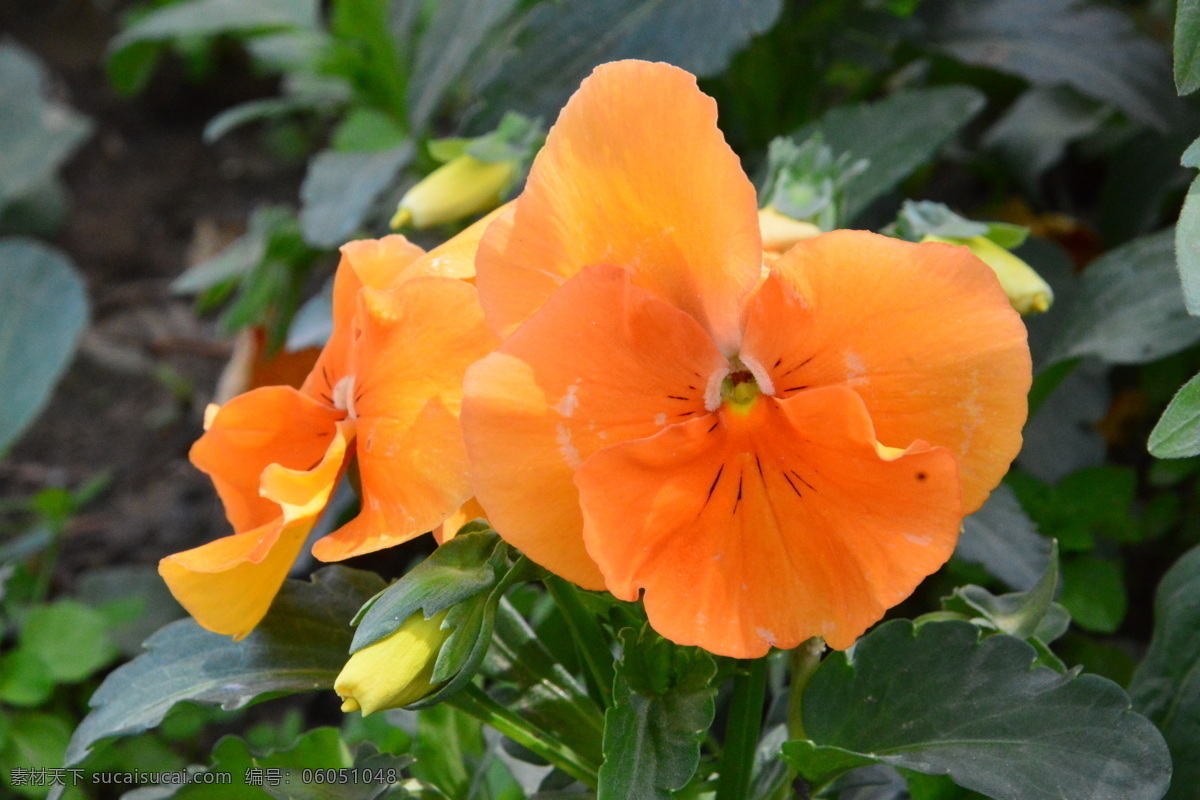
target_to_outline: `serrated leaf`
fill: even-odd
[[[65,762],[69,765],[80,762],[102,738],[136,733],[158,724],[174,704],[188,700],[235,710],[266,693],[307,691],[330,687],[343,666],[352,636],[349,621],[364,600],[380,590],[382,581],[375,574],[333,565],[313,574],[311,582],[287,580],[266,618],[251,634],[239,642],[205,630],[190,619],[177,621],[160,630],[144,644],[149,651],[112,672],[91,698],[92,710],[73,734]]]
[[[1069,85],[1085,95],[1118,107],[1136,119],[1165,129],[1169,126],[1175,104],[1174,95],[1164,90],[1169,84],[1169,63],[1160,45],[1137,32],[1132,20],[1117,10],[1071,0],[964,0],[949,2],[924,2],[918,13],[928,25],[927,34],[918,41],[922,46],[951,55],[963,62],[1017,75],[1039,86]]]
[[[0,456],[10,447],[42,408],[74,352],[77,343],[88,322],[89,306],[83,281],[66,257],[59,252],[31,240],[0,239],[0,372],[5,378],[0,394]]]
[[[299,215],[305,240],[318,247],[335,247],[350,239],[363,225],[373,205],[391,184],[401,169],[412,159],[413,149],[410,143],[386,150],[367,152],[340,152],[329,150],[319,153],[311,160],[301,188],[302,209]]]
[[[1050,540],[1038,534],[1036,526],[1025,512],[1009,486],[1001,484],[992,493],[981,509],[963,520],[963,531],[956,546],[955,555],[967,561],[980,564],[984,569],[1016,590],[1024,591],[1033,587],[1045,572],[1049,561],[1051,546]]]
[[[492,122],[505,111],[514,110],[533,116],[553,117],[582,81],[598,64],[625,59],[638,59],[668,62],[701,77],[719,74],[732,58],[751,38],[773,27],[782,7],[782,0],[740,0],[733,6],[726,0],[692,0],[683,4],[669,0],[610,0],[601,4],[588,0],[567,0],[535,6],[517,43],[521,54],[507,62],[486,91]]]
[[[161,7],[143,15],[111,41],[110,50],[117,51],[134,43],[206,36],[232,32],[251,32],[282,28],[315,28],[318,18],[318,3],[314,0],[259,0],[249,3],[238,0],[186,0]]]
[[[848,181],[843,191],[842,221],[846,224],[918,168],[933,159],[940,149],[985,106],[987,98],[976,89],[963,85],[901,91],[877,102],[838,106],[828,111],[816,122],[803,127],[791,137],[801,142],[818,130],[835,153],[846,153],[869,162],[866,169]]]
[[[1174,231],[1167,230],[1136,239],[1103,255],[1090,264],[1084,273],[1078,294],[1068,302],[1046,361],[1050,364],[1079,356],[1094,356],[1113,364],[1137,364],[1152,361],[1179,351],[1200,339],[1200,321],[1188,315],[1174,262]]]
[[[1060,800],[1064,797],[1086,797],[1090,800],[1159,800],[1170,780],[1171,761],[1161,735],[1148,720],[1130,710],[1129,698],[1115,683],[1093,675],[1061,674],[1033,664],[1037,652],[1026,642],[1001,634],[981,638],[974,625],[958,621],[928,622],[916,630],[910,621],[896,619],[877,628],[857,642],[852,657],[843,651],[827,657],[811,678],[803,694],[803,725],[809,739],[785,743],[784,758],[818,787],[852,767],[879,762],[928,774],[948,774],[957,784],[999,800]]]
[[[623,649],[613,688],[613,704],[605,714],[604,761],[599,772],[598,800],[668,800],[672,792],[686,785],[695,772],[699,759],[701,740],[714,719],[716,689],[711,684],[717,668],[711,656],[698,648],[678,646],[644,628],[641,635],[629,628],[620,633]]]
[[[1200,546],[1189,551],[1166,573],[1156,592],[1154,627],[1149,649],[1130,686],[1130,694],[1137,709],[1156,723],[1166,739],[1175,763],[1175,774],[1167,800],[1193,800],[1200,797]]]
[[[1151,433],[1148,442],[1148,447],[1150,454],[1160,459],[1192,457],[1200,453],[1200,373],[1186,383],[1174,397]]]

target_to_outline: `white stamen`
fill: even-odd
[[[721,389],[723,380],[731,373],[731,367],[728,364],[716,370],[710,377],[706,385],[704,398],[706,410],[710,412],[715,411],[720,407],[722,402]]]
[[[739,357],[743,365],[750,371],[758,386],[760,393],[769,396],[773,396],[775,392],[771,378],[766,368],[755,358],[743,353]]]
[[[354,407],[354,376],[349,375],[341,378],[333,388],[332,393],[335,408],[346,411],[349,417],[353,419],[357,417]]]

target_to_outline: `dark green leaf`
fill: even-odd
[[[1078,356],[1092,355],[1114,364],[1146,363],[1179,351],[1200,339],[1200,321],[1188,315],[1178,277],[1174,267],[1173,231],[1168,230],[1137,239],[1102,256],[1090,264],[1084,273],[1080,291],[1061,313],[1063,318],[1047,360],[1055,362]]]
[[[43,661],[34,653],[28,649],[17,648],[9,651],[0,656],[0,701],[16,706],[29,707],[39,706],[49,698],[56,681],[50,676]]]
[[[139,732],[158,724],[170,708],[184,699],[236,709],[267,693],[307,691],[331,686],[344,664],[352,636],[349,621],[363,601],[381,589],[379,578],[371,573],[335,566],[316,572],[310,581],[287,581],[267,616],[251,634],[239,642],[205,630],[190,619],[172,623],[145,642],[149,651],[111,673],[91,699],[92,710],[73,735],[65,763],[74,764],[84,758],[99,739]]]
[[[69,735],[69,727],[61,718],[44,713],[32,712],[19,712],[4,720],[9,733],[0,747],[0,768],[7,779],[12,768],[20,767],[32,770],[36,769],[60,767]],[[41,797],[47,793],[46,785],[26,784],[20,787],[14,787],[14,791],[26,796]]]
[[[65,106],[48,100],[45,94],[47,78],[39,62],[29,51],[9,40],[0,44],[0,206],[24,196],[52,177],[54,172],[83,142],[90,134],[92,126],[88,119]]]
[[[487,91],[492,120],[498,119],[504,111],[515,110],[534,116],[553,117],[592,69],[602,63],[624,59],[639,59],[668,62],[702,77],[719,74],[736,52],[753,37],[771,28],[782,9],[781,0],[740,0],[734,9],[724,0],[693,0],[683,3],[666,0],[611,0],[602,4],[584,0],[566,0],[538,5],[530,14],[523,35],[518,39],[519,55],[508,62]]]
[[[246,232],[214,256],[192,265],[172,282],[172,291],[179,294],[194,294],[231,280],[242,278],[260,264],[266,256],[268,244],[272,236],[293,218],[292,210],[283,206],[258,206],[251,215]]]
[[[1070,619],[1065,609],[1053,602],[1060,579],[1056,545],[1051,553],[1045,572],[1039,581],[1029,591],[996,596],[982,587],[973,585],[957,588],[951,596],[942,600],[944,609],[981,619],[996,630],[1023,639],[1038,638],[1043,643],[1048,644],[1061,636],[1067,629]]]
[[[868,160],[867,168],[848,182],[844,190],[843,221],[850,222],[874,201],[890,190],[919,167],[931,161],[942,147],[985,106],[986,97],[977,90],[963,85],[900,91],[878,102],[838,106],[825,113],[818,121],[792,134],[799,142],[818,130],[835,153],[849,153],[855,158]]]
[[[387,150],[368,152],[341,152],[327,150],[313,157],[301,188],[302,207],[300,217],[305,240],[318,247],[338,247],[360,230],[373,205],[392,183],[398,173],[413,157],[413,149],[410,143]]]
[[[1189,551],[1164,576],[1156,595],[1154,629],[1149,650],[1134,677],[1130,690],[1135,707],[1156,723],[1166,739],[1175,763],[1175,774],[1168,800],[1194,800],[1200,796],[1200,546]]]
[[[1175,83],[1178,93],[1182,95],[1188,94],[1200,87],[1200,0],[1177,0],[1174,40],[1174,71]]]
[[[714,719],[716,690],[711,684],[717,668],[711,656],[698,648],[677,646],[644,627],[641,635],[629,628],[620,633],[624,653],[618,665],[613,694],[614,705],[605,713],[604,761],[599,773],[598,800],[665,800],[690,781],[698,765],[701,740]]]
[[[1060,600],[1080,627],[1100,633],[1114,633],[1124,618],[1127,606],[1127,597],[1120,562],[1098,558],[1088,555],[1081,555],[1063,561],[1063,591]]]
[[[1111,681],[1091,675],[1062,674],[1032,665],[1037,653],[1031,645],[1002,633],[981,638],[978,629],[966,622],[929,622],[916,631],[910,621],[896,620],[880,626],[858,641],[852,655],[834,652],[820,664],[803,695],[803,723],[810,740],[785,743],[784,755],[790,764],[818,786],[853,767],[873,763],[884,763],[928,774],[948,774],[957,784],[1000,800],[1060,800],[1064,797],[1086,797],[1090,800],[1158,800],[1170,781],[1170,758],[1160,734],[1149,721],[1130,710],[1128,696]]]
[[[1041,175],[1062,157],[1070,143],[1094,132],[1111,113],[1109,109],[1064,86],[1035,86],[1027,90],[983,136],[980,144],[994,153],[1020,177],[1026,188],[1036,192]]]
[[[1023,509],[1009,486],[1001,484],[993,492],[981,509],[963,520],[963,531],[955,550],[955,555],[967,561],[980,564],[991,574],[1015,589],[1022,591],[1032,588],[1046,571],[1051,547],[1050,540],[1038,534],[1036,526]]]
[[[87,324],[89,308],[84,285],[74,267],[60,252],[30,240],[0,239],[0,375],[6,376],[0,391],[0,456],[6,451],[38,413],[69,362],[78,340]]]
[[[1168,128],[1175,104],[1173,94],[1165,90],[1169,85],[1169,63],[1159,44],[1137,32],[1130,18],[1117,10],[1071,0],[960,0],[956,2],[923,2],[919,12],[929,27],[920,44],[968,63],[1018,75],[1039,86],[1069,85],[1085,95],[1118,107],[1136,119],[1163,128]]]
[[[1148,445],[1149,452],[1157,458],[1184,458],[1200,454],[1200,375],[1196,375],[1185,384],[1174,397],[1150,435]]]
[[[318,3],[314,0],[259,0],[249,3],[238,0],[186,0],[161,7],[142,16],[112,40],[110,47],[115,51],[137,42],[158,41],[213,35],[231,32],[248,32],[281,28],[314,28],[318,19]]]

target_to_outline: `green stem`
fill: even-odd
[[[445,700],[448,704],[490,726],[517,743],[525,747],[591,788],[596,788],[598,767],[565,745],[495,701],[476,685],[468,684],[464,689]]]
[[[807,739],[802,720],[802,696],[806,685],[820,663],[825,649],[824,639],[814,636],[801,644],[791,652],[791,680],[789,688],[787,723],[790,740]]]
[[[765,657],[741,662],[735,676],[717,785],[716,800],[741,800],[748,795],[756,752],[760,736],[766,687],[767,661]]]
[[[557,576],[548,576],[545,581],[548,590],[565,618],[573,640],[584,664],[589,679],[599,693],[603,708],[610,706],[615,670],[613,655],[606,645],[607,638],[594,616],[581,604],[575,587]]]

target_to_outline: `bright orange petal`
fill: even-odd
[[[461,528],[468,523],[478,519],[487,519],[487,514],[476,498],[472,497],[438,528],[433,531],[435,539],[439,545],[453,538],[457,535]]]
[[[602,588],[603,583],[582,542],[582,517],[572,475],[593,452],[617,442],[651,436],[667,425],[704,413],[706,389],[723,374],[728,364],[696,320],[631,283],[628,271],[613,267],[588,267],[569,281],[495,353],[472,367],[466,375],[463,425],[478,497],[498,532],[542,566],[586,588]]]
[[[344,422],[336,424],[334,435],[322,460],[310,471],[289,470],[278,465],[269,466],[263,474],[263,492],[275,505],[276,517],[260,526],[160,560],[159,571],[175,597],[204,628],[240,639],[250,632],[265,615],[313,526],[323,510],[343,466],[348,438],[353,436],[353,423]]]
[[[487,229],[494,220],[512,206],[511,202],[494,210],[453,237],[410,264],[393,283],[393,286],[412,277],[423,275],[451,277],[474,283],[476,273],[475,268],[475,260],[480,241]]]
[[[792,648],[810,636],[823,636],[833,648],[844,649],[949,558],[957,537],[961,515],[955,462],[946,450],[917,443],[897,457],[880,456],[862,400],[850,390],[835,388],[802,393],[782,402],[761,396],[746,418],[727,411],[671,427],[649,439],[628,442],[597,452],[576,474],[587,521],[585,539],[613,594],[634,601],[642,589],[649,621],[659,633],[681,644],[697,645],[718,654],[744,658],[763,656],[771,647]]]
[[[485,356],[497,343],[484,321],[474,288],[465,282],[445,277],[416,277],[387,292],[363,289],[356,324],[360,333],[351,356],[353,410],[358,426],[356,449],[362,488],[362,512],[355,520],[316,543],[313,553],[321,560],[337,560],[398,544],[437,527],[471,497],[472,490],[458,417],[461,405],[463,375],[468,365]]]
[[[379,239],[367,239],[348,242],[340,248],[341,258],[334,280],[333,299],[333,328],[330,338],[301,390],[332,405],[335,385],[347,374],[349,354],[354,340],[353,319],[358,307],[358,292],[365,287],[379,289],[387,288],[426,253],[401,235],[389,235]]]
[[[236,397],[215,411],[208,420],[205,433],[192,447],[189,456],[193,464],[211,477],[235,531],[239,533],[260,527],[278,516],[278,505],[260,496],[260,478],[269,464],[278,464],[293,469],[309,469],[321,461],[335,432],[335,423],[344,414],[333,410],[289,387],[274,386],[261,388]]]
[[[630,269],[635,283],[695,317],[728,354],[737,349],[737,304],[758,278],[762,255],[755,190],[717,127],[717,104],[698,90],[693,75],[665,64],[627,61],[600,65],[566,104],[534,163],[513,215],[501,215],[482,239],[477,260],[477,282],[490,325],[504,337],[531,315],[563,281],[587,265],[611,265]]]
[[[902,448],[919,439],[948,449],[959,459],[966,514],[976,510],[995,487],[1020,449],[1032,366],[1024,328],[990,268],[964,248],[940,244],[914,244],[860,231],[837,231],[801,243],[777,260],[776,269],[803,299],[798,298],[776,277],[769,279],[750,301],[744,352],[768,370],[777,395],[784,397],[806,388],[841,385],[854,389],[864,400],[880,442]]]

